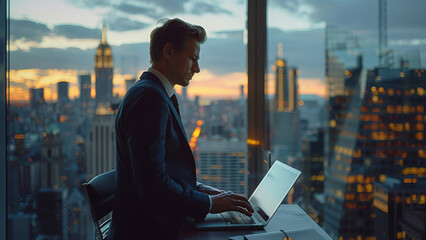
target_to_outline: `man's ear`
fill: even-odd
[[[168,60],[173,52],[174,51],[173,46],[171,43],[167,43],[167,45],[166,43],[163,49],[163,57]]]

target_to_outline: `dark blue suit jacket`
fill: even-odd
[[[159,79],[153,74],[145,71],[137,83],[131,87],[119,106],[115,123],[117,154],[116,158],[117,180],[117,194],[108,240],[139,239],[175,239],[181,225],[186,217],[202,220],[207,215],[210,205],[210,201],[208,195],[195,190],[196,186],[195,163],[183,126],[174,106]]]

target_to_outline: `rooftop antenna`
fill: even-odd
[[[389,64],[389,56],[387,48],[388,43],[387,40],[387,0],[379,0],[379,62],[380,66],[388,66]]]
[[[106,40],[106,22],[104,19],[103,24],[102,31],[101,44],[105,44],[107,43]]]

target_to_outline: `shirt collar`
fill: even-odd
[[[173,87],[168,79],[160,72],[153,67],[151,66],[148,70],[148,72],[150,72],[156,76],[161,82],[169,97],[170,98],[174,94],[174,90]]]

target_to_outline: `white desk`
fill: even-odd
[[[284,204],[286,205],[281,205],[277,212],[273,217],[270,222],[265,228],[264,230],[200,230],[196,229],[192,226],[185,226],[179,234],[178,239],[192,240],[200,239],[213,240],[226,239],[233,236],[250,234],[266,232],[278,231],[282,228],[285,232],[300,229],[313,228],[325,238],[323,239],[332,240],[323,229],[318,226],[298,205],[292,205]]]

